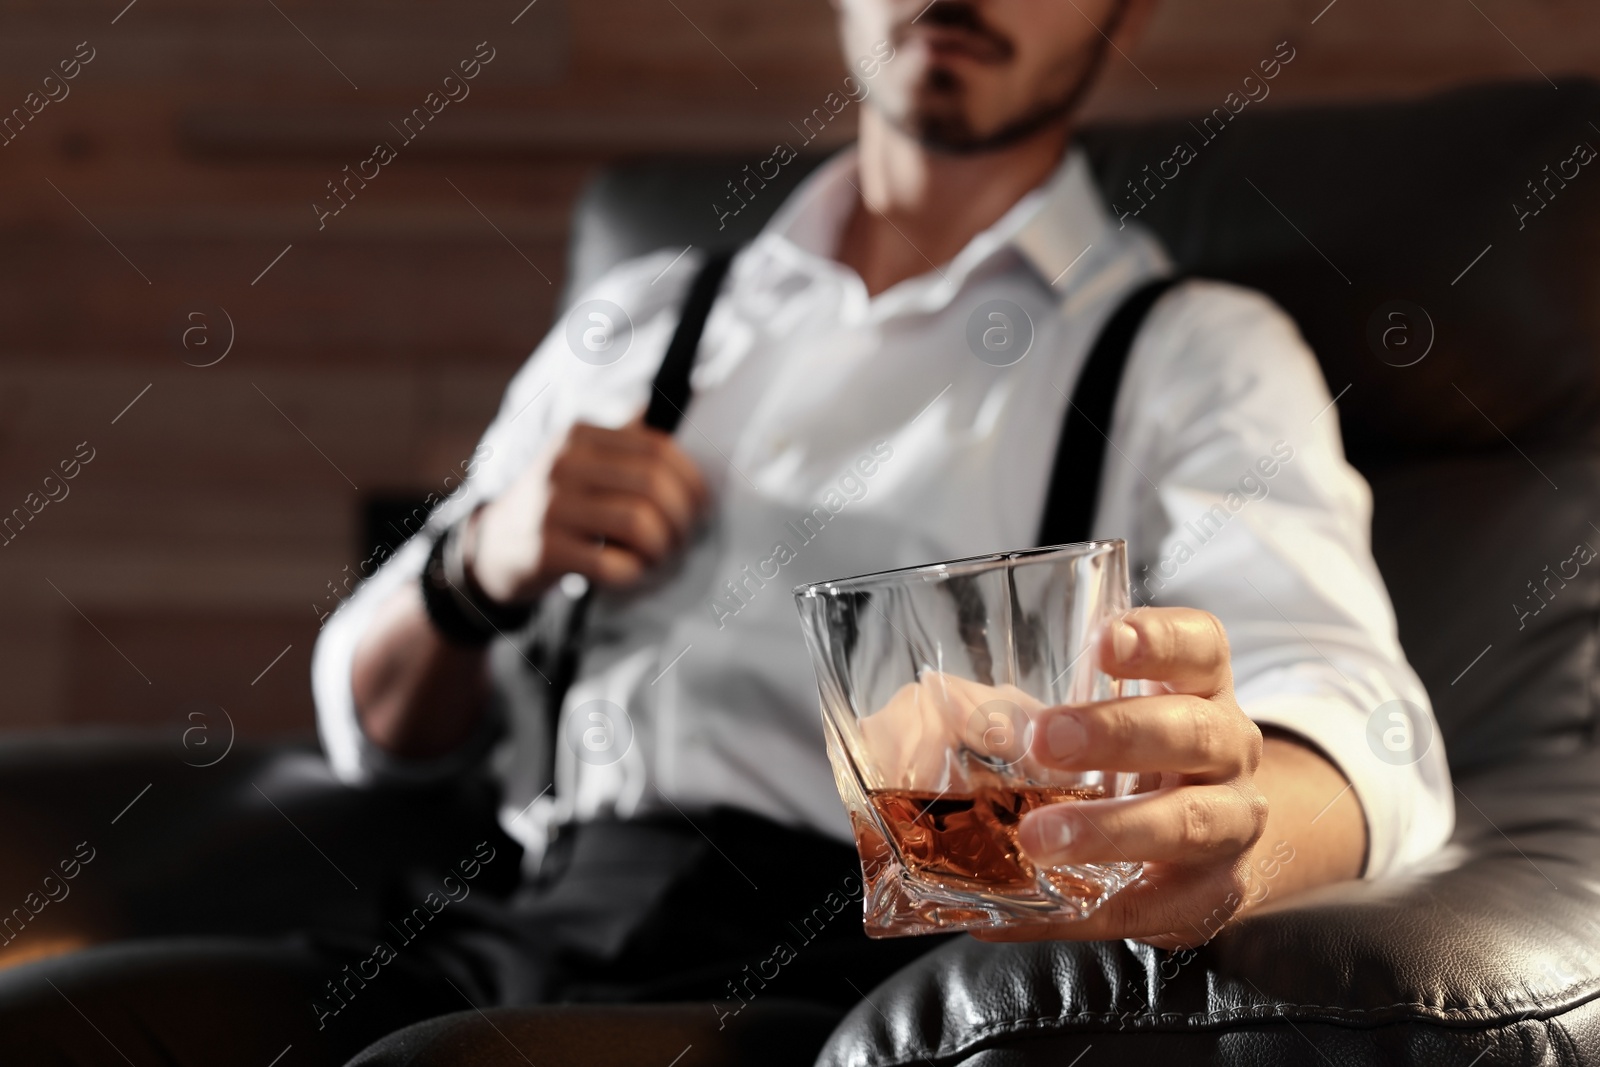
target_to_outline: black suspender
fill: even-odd
[[[691,284],[677,328],[670,342],[656,376],[651,397],[644,418],[645,425],[669,433],[674,432],[690,399],[690,376],[706,322],[736,251],[730,248],[709,254]]]
[[[1110,316],[1084,363],[1062,424],[1037,541],[1042,546],[1083,542],[1090,539],[1115,402],[1127,359],[1144,320],[1159,298],[1184,279],[1170,276],[1149,282],[1134,290]]]
[[[706,322],[737,249],[712,251],[703,262],[688,291],[680,319],[656,375],[644,419],[645,425],[669,434],[675,431],[691,398],[690,377]],[[560,713],[566,695],[576,677],[584,626],[594,591],[590,587],[571,605],[553,661],[547,710],[550,766],[553,773],[559,739]]]

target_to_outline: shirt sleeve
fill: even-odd
[[[509,383],[496,417],[485,431],[459,484],[447,478],[440,493],[430,495],[417,518],[417,532],[389,558],[364,560],[358,569],[364,579],[324,622],[312,656],[312,683],[320,740],[337,777],[357,784],[377,779],[428,780],[452,775],[483,754],[497,724],[486,720],[483,731],[450,756],[425,762],[398,760],[370,743],[357,718],[351,680],[355,651],[380,606],[407,582],[417,582],[435,536],[481,503],[493,499],[532,466],[547,472],[568,429],[580,419],[599,425],[621,426],[635,415],[654,370],[650,354],[661,350],[675,321],[674,311],[699,259],[660,252],[621,264],[585,292],[573,312],[584,312],[583,328],[600,328],[586,313],[594,309],[614,319],[606,329],[623,342],[616,358],[572,351],[564,315]]]
[[[1370,550],[1371,492],[1343,455],[1336,412],[1318,364],[1290,318],[1262,295],[1216,282],[1188,282],[1158,303],[1134,347],[1115,414],[1097,535],[1128,537],[1135,603],[1194,606],[1214,613],[1227,628],[1238,704],[1254,721],[1293,732],[1317,747],[1343,772],[1364,810],[1369,834],[1365,877],[1377,877],[1428,856],[1448,839],[1454,823],[1452,783],[1429,698],[1399,645],[1393,610]]]
[[[324,623],[312,656],[312,683],[320,740],[336,776],[349,783],[363,783],[378,779],[427,781],[456,773],[484,751],[488,736],[475,736],[456,753],[434,761],[405,761],[386,754],[367,739],[357,717],[351,679],[356,649],[381,605],[408,582],[417,582],[434,539],[451,524],[500,491],[535,458],[529,447],[541,442],[536,429],[548,419],[554,369],[547,338],[512,382],[498,415],[474,450],[467,477],[447,493],[430,494],[415,518],[415,534],[387,559],[364,561],[360,569],[366,578]],[[532,433],[518,433],[517,423],[524,419]],[[487,719],[482,734],[490,733],[496,724]]]

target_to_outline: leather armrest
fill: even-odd
[[[121,937],[202,934],[272,935],[309,927],[356,928],[376,922],[381,905],[403,880],[428,874],[472,856],[477,842],[488,840],[497,853],[480,886],[506,893],[517,883],[520,849],[500,832],[495,819],[496,797],[485,781],[469,780],[436,786],[351,788],[338,782],[315,749],[293,745],[234,745],[225,756],[178,740],[110,736],[10,739],[0,745],[0,908],[40,900],[46,891],[65,895],[40,907],[21,934],[0,947],[0,966],[59,948]],[[94,857],[61,886],[60,863],[73,858],[80,845]],[[41,881],[56,872],[53,891]]]
[[[1600,758],[1598,751],[1499,767],[1458,783],[1458,827],[1451,844],[1423,868],[1375,882],[1353,882],[1325,888],[1241,919],[1188,958],[1130,942],[989,944],[963,938],[920,959],[875,990],[837,1029],[818,1065],[965,1064],[1065,1064],[1091,1044],[1101,1053],[1126,1047],[1145,1055],[1169,1051],[1186,1063],[1465,1063],[1481,1048],[1497,1063],[1600,1063]]]

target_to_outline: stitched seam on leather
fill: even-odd
[[[1287,1022],[1337,1022],[1382,1014],[1397,1009],[1412,1009],[1417,1015],[1386,1020],[1390,1022],[1437,1022],[1453,1020],[1485,1023],[1492,1027],[1508,1027],[1520,1024],[1537,1011],[1572,1011],[1600,993],[1600,986],[1591,986],[1580,1000],[1565,1005],[1547,1002],[1522,1009],[1527,1013],[1518,1018],[1503,1018],[1504,1007],[1492,1009],[1490,1005],[1482,1004],[1464,1008],[1440,1008],[1418,1002],[1398,1002],[1377,1007],[1356,1009],[1322,1005],[1292,1004],[1255,1005],[1248,1008],[1233,1008],[1204,1013],[1167,1013],[1135,1014],[1135,1018],[1166,1022],[1211,1023],[1215,1022],[1282,1019]],[[911,1053],[913,1059],[866,1061],[882,1067],[899,1067],[926,1062],[929,1057],[965,1056],[984,1039],[1078,1021],[1107,1023],[1118,1021],[1126,1022],[1130,1012],[1078,1012],[1071,1014],[1005,1021],[970,1027],[961,1043],[951,1047],[942,1046],[926,1054]],[[1288,1010],[1325,1013],[1325,1018],[1296,1020],[1285,1017]],[[1564,994],[1583,987],[1581,981],[1559,992]],[[1484,1009],[1494,1010],[1497,1014],[1484,1016]]]

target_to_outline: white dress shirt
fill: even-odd
[[[816,684],[789,590],[796,584],[1034,545],[1067,396],[1104,319],[1135,286],[1170,269],[1159,243],[1135,225],[1120,230],[1104,209],[1081,150],[1072,151],[1055,174],[947,263],[870,298],[859,275],[831,258],[857,195],[854,152],[840,154],[807,180],[736,260],[708,323],[678,441],[705,473],[715,501],[706,529],[677,563],[636,591],[596,598],[579,675],[565,699],[565,714],[601,699],[624,710],[626,742],[607,759],[580,758],[581,744],[558,744],[554,793],[536,778],[543,738],[537,715],[515,711],[491,765],[507,785],[501,821],[537,857],[553,823],[730,805],[849,841],[851,832],[825,757]],[[1227,626],[1239,705],[1257,722],[1287,728],[1317,744],[1348,777],[1367,815],[1370,877],[1431,853],[1453,825],[1452,785],[1426,694],[1400,650],[1391,606],[1369,551],[1370,489],[1343,457],[1336,416],[1316,362],[1290,319],[1262,295],[1225,284],[1193,280],[1168,293],[1153,310],[1132,351],[1110,433],[1095,537],[1127,539],[1137,601],[1209,609]],[[619,427],[641,412],[699,257],[670,250],[619,265],[581,297],[576,331],[563,318],[512,381],[479,453],[488,457],[434,519],[434,530],[500,492],[532,463],[545,467],[575,421]],[[398,765],[365,741],[352,707],[351,656],[379,601],[419,574],[428,546],[419,536],[387,562],[324,626],[312,667],[321,736],[336,772],[348,781],[452,769]],[[1024,309],[1033,337],[1020,361],[975,356],[968,323],[990,323],[983,304],[1000,298]],[[593,299],[622,307],[634,326],[624,357],[603,365],[573,354]],[[1373,716],[1395,700],[1411,702],[1412,718],[1393,721],[1430,742],[1421,758],[1382,756]],[[822,505],[832,519],[805,541],[798,520]],[[563,738],[581,738],[585,724],[564,719]]]

